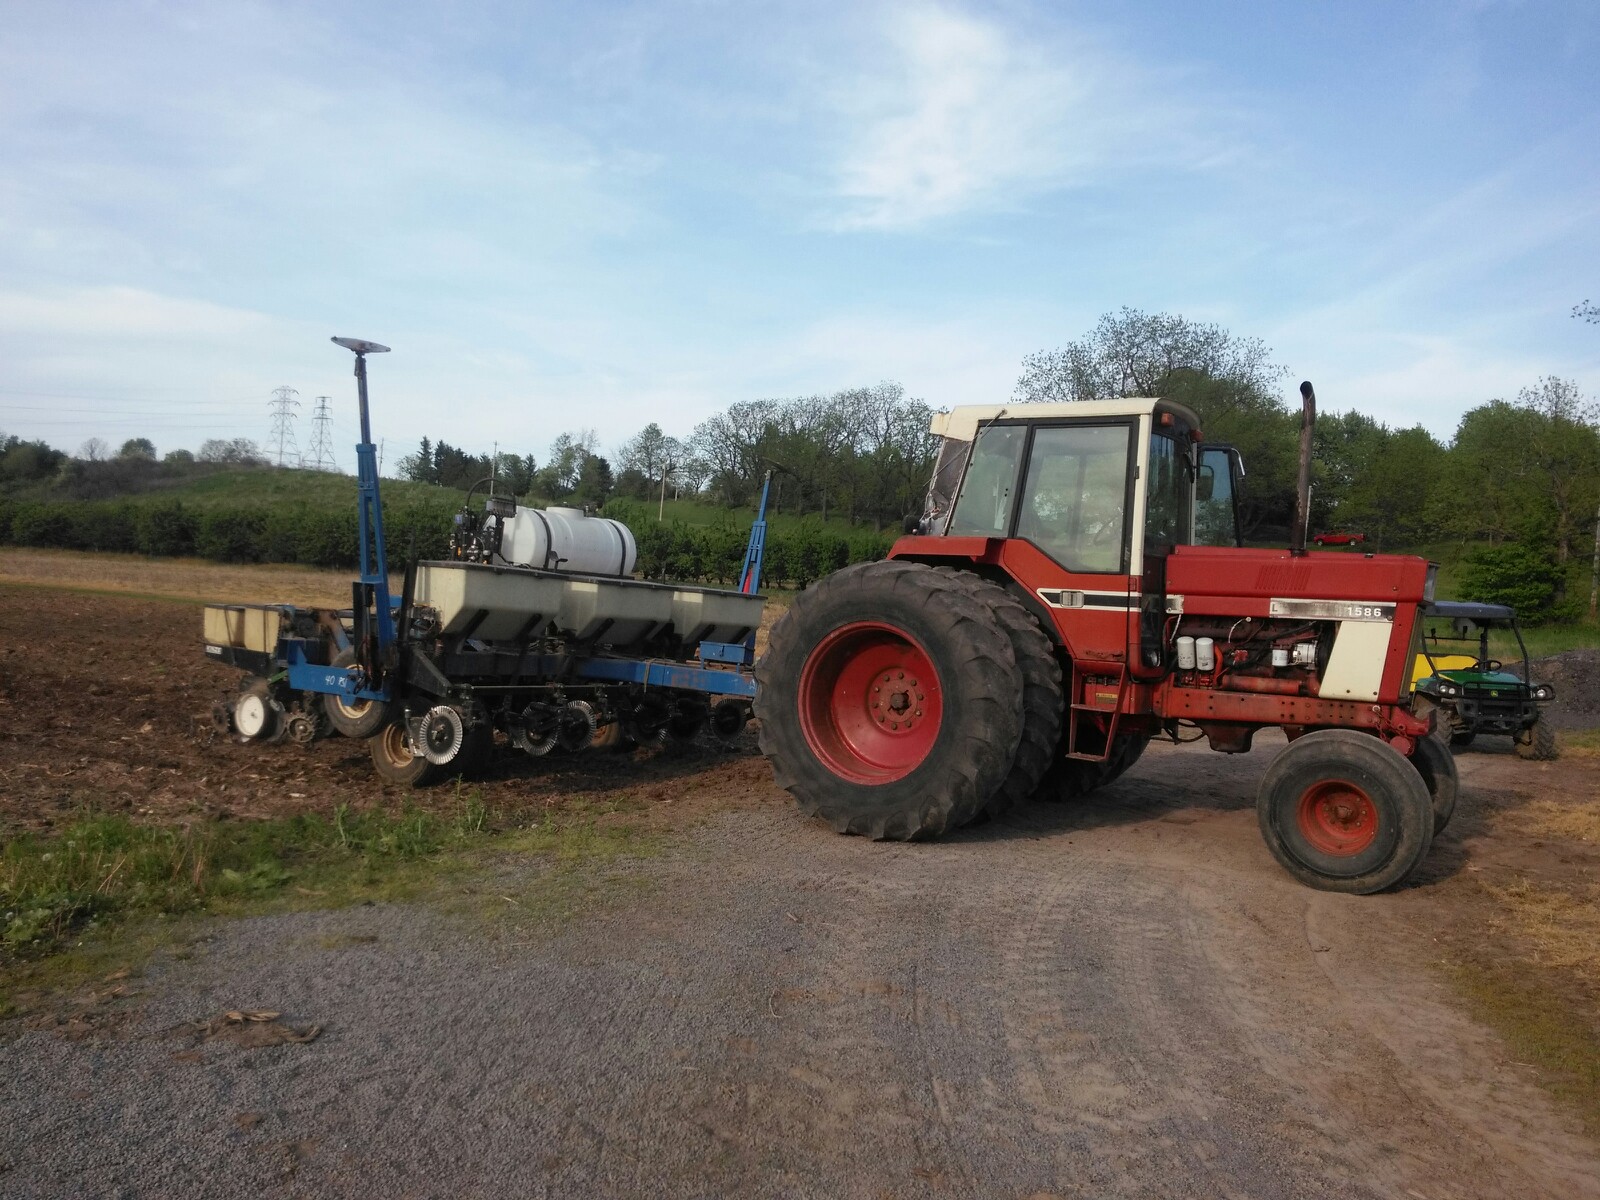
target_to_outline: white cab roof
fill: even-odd
[[[1065,418],[1085,419],[1145,416],[1158,410],[1172,412],[1194,429],[1201,423],[1193,411],[1182,405],[1157,398],[1125,398],[1088,401],[959,406],[948,412],[934,414],[929,427],[934,435],[966,441],[973,440],[980,425],[994,420],[1015,419],[1035,421]]]

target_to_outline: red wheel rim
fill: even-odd
[[[1328,780],[1313,785],[1302,794],[1297,811],[1298,827],[1305,840],[1317,851],[1337,858],[1358,855],[1372,845],[1377,835],[1379,822],[1376,805],[1363,789],[1346,780]]]
[[[802,673],[799,690],[799,716],[808,746],[834,774],[856,783],[883,784],[905,777],[923,762],[937,740],[944,712],[939,677],[927,652],[903,631],[879,622],[858,622],[836,629],[811,652]]]

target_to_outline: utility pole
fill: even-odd
[[[306,463],[311,469],[334,472],[338,471],[331,435],[331,396],[317,396],[316,401],[317,405],[314,416],[314,432]]]
[[[1600,614],[1600,508],[1596,508],[1595,545],[1592,567],[1591,584],[1591,591],[1589,603],[1589,616],[1592,621]]]
[[[273,391],[269,406],[272,412],[272,430],[269,437],[277,443],[277,467],[286,466],[286,457],[292,460],[288,465],[300,466],[301,458],[296,441],[293,426],[296,415],[294,411],[299,405],[297,389],[282,385]]]
[[[676,464],[670,461],[666,461],[663,466],[660,500],[658,507],[658,524],[664,520],[664,499],[668,477]]]

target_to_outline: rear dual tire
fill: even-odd
[[[959,584],[971,597],[983,604],[1010,642],[1022,682],[1022,731],[1013,764],[1004,782],[984,804],[979,819],[998,817],[1034,795],[1059,753],[1064,713],[1063,673],[1052,644],[1036,620],[1020,602],[1002,588],[971,573],[944,567],[936,569]]]

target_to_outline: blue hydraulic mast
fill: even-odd
[[[753,523],[740,576],[740,591],[745,594],[754,594],[759,590],[764,552],[766,529],[766,513],[772,473],[769,469],[765,476],[757,518]]]
[[[358,382],[361,441],[356,445],[359,495],[358,508],[360,579],[352,585],[357,661],[367,674],[367,688],[380,684],[396,639],[390,596],[376,453],[371,437],[367,388],[366,354],[390,352],[387,346],[360,339],[333,337],[332,341],[356,354],[354,374]]]

